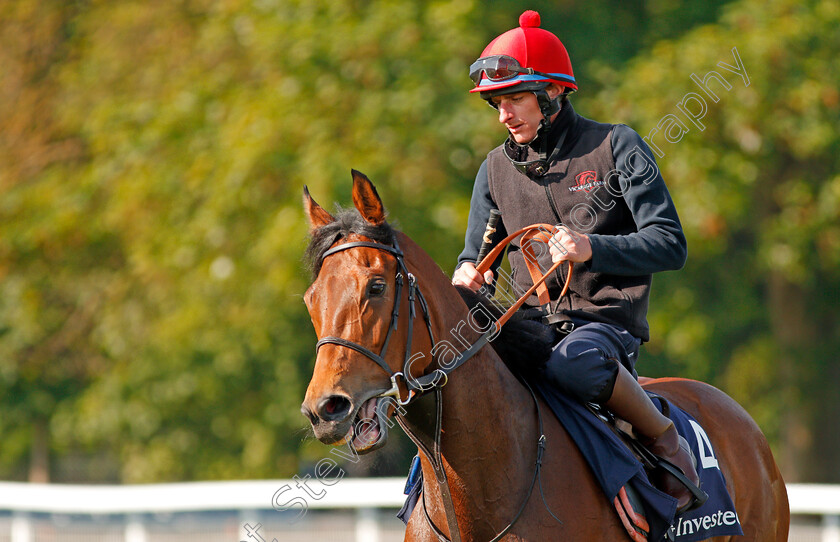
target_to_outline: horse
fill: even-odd
[[[489,339],[449,278],[417,244],[386,222],[384,206],[371,180],[354,170],[352,196],[354,207],[333,216],[314,201],[304,186],[304,209],[309,221],[311,241],[308,250],[314,278],[304,297],[318,339],[314,369],[301,408],[318,440],[331,445],[351,444],[360,454],[372,452],[385,444],[393,416],[414,435],[423,475],[422,497],[407,523],[405,541],[461,540],[466,542],[562,540],[566,541],[625,540],[629,537],[616,511],[595,480],[587,462],[556,417],[539,415],[548,407],[514,376]],[[700,382],[678,378],[641,379],[643,386],[675,403],[701,423],[711,440],[745,535],[738,540],[786,542],[789,528],[789,510],[784,482],[764,436],[745,410],[720,390]],[[437,400],[433,407],[414,397],[433,387]],[[453,362],[452,346],[472,351]]]

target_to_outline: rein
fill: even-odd
[[[419,301],[431,344],[435,345],[427,301],[420,290],[415,276],[407,270],[403,254],[394,238],[393,247],[380,243],[359,241],[340,244],[325,251],[321,258],[356,247],[373,248],[394,255],[398,265],[395,281],[395,301],[387,334],[378,355],[366,347],[338,336],[325,336],[316,343],[316,355],[322,345],[333,344],[349,348],[367,357],[381,367],[390,376],[391,388],[375,397],[391,397],[401,406],[408,405],[429,391],[434,391],[435,403],[435,416],[432,442],[426,444],[409,426],[408,420],[398,413],[397,421],[409,437],[425,453],[433,468],[443,500],[451,541],[432,522],[425,505],[425,492],[421,493],[424,513],[429,524],[441,542],[462,542],[451,493],[443,464],[440,440],[442,435],[442,389],[448,381],[448,374],[472,357],[498,334],[502,327],[535,290],[542,305],[550,300],[544,281],[561,266],[562,261],[554,263],[544,274],[540,274],[536,256],[529,240],[534,239],[545,242],[550,241],[552,225],[535,224],[512,233],[498,244],[475,268],[483,274],[512,240],[518,236],[524,234],[520,243],[533,284],[493,325],[451,363],[420,377],[414,377],[409,373],[412,348],[413,325],[416,315],[415,300]],[[392,372],[384,358],[393,332],[397,329],[403,284],[406,279],[408,284],[408,302],[409,318],[405,351],[402,371]],[[540,479],[540,471],[546,442],[538,399],[529,385],[520,378],[534,401],[538,424],[537,456],[530,486],[519,510],[511,522],[489,542],[496,542],[509,532],[524,511],[536,484]],[[569,261],[569,269],[561,296],[566,295],[572,275],[573,264]],[[397,378],[402,378],[409,393],[403,401]],[[540,494],[550,514],[559,521],[548,508],[540,481]]]

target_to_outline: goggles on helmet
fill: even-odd
[[[477,86],[481,82],[482,72],[490,81],[495,82],[503,81],[515,78],[520,74],[537,75],[545,77],[549,79],[561,79],[560,77],[537,71],[532,68],[523,68],[517,59],[506,55],[494,55],[486,57],[480,58],[473,63],[470,67],[470,77]]]
[[[527,74],[531,75],[536,74],[551,77],[547,74],[537,72],[531,68],[523,68],[515,58],[505,55],[494,55],[487,57],[481,58],[474,62],[470,67],[470,77],[475,84],[479,84],[483,73],[490,81],[497,82],[511,79],[515,77],[519,74]]]

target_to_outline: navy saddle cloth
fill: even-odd
[[[543,397],[578,446],[589,463],[596,478],[611,502],[625,484],[629,484],[639,493],[650,528],[650,541],[662,540],[670,529],[672,538],[679,542],[694,542],[718,536],[744,535],[708,436],[696,420],[670,402],[670,415],[679,433],[687,440],[698,462],[697,467],[701,487],[710,497],[701,507],[676,517],[677,500],[651,486],[642,464],[612,430],[581,404],[547,384],[546,379],[532,378],[530,383]],[[664,398],[658,397],[654,401],[661,412]]]
[[[739,519],[729,495],[712,446],[704,430],[692,417],[671,403],[669,413],[678,431],[688,442],[698,461],[697,466],[701,489],[709,495],[707,502],[699,508],[676,517],[677,500],[651,486],[642,464],[612,430],[584,406],[547,384],[547,379],[531,378],[529,383],[545,400],[582,452],[610,503],[622,487],[628,484],[634,488],[639,496],[650,528],[650,541],[664,540],[667,534],[677,542],[695,542],[718,536],[743,535]],[[418,499],[422,486],[422,475],[407,491],[408,497],[398,516],[406,523]],[[654,401],[660,410],[665,399],[658,397]]]

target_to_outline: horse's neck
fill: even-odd
[[[536,456],[538,433],[534,404],[529,393],[515,378],[488,344],[472,358],[450,373],[442,392],[442,425],[441,448],[450,488],[462,531],[485,535],[488,517],[512,517],[520,504],[518,496],[528,490]],[[424,293],[428,298],[436,340],[438,344],[445,340],[462,352],[466,348],[462,340],[472,344],[480,335],[468,327],[468,311],[445,275],[432,273],[425,278]],[[425,495],[430,513],[438,526],[446,525],[440,493],[430,464],[424,461]],[[425,439],[434,440],[434,434],[427,434]]]
[[[528,489],[536,455],[538,433],[533,400],[487,345],[488,353],[474,357],[452,373],[442,393],[442,430],[441,441],[442,459],[461,535],[467,539],[490,539],[502,526],[498,519],[512,520]],[[439,529],[447,524],[445,509],[436,477],[430,464],[424,464],[424,489],[430,515]]]

